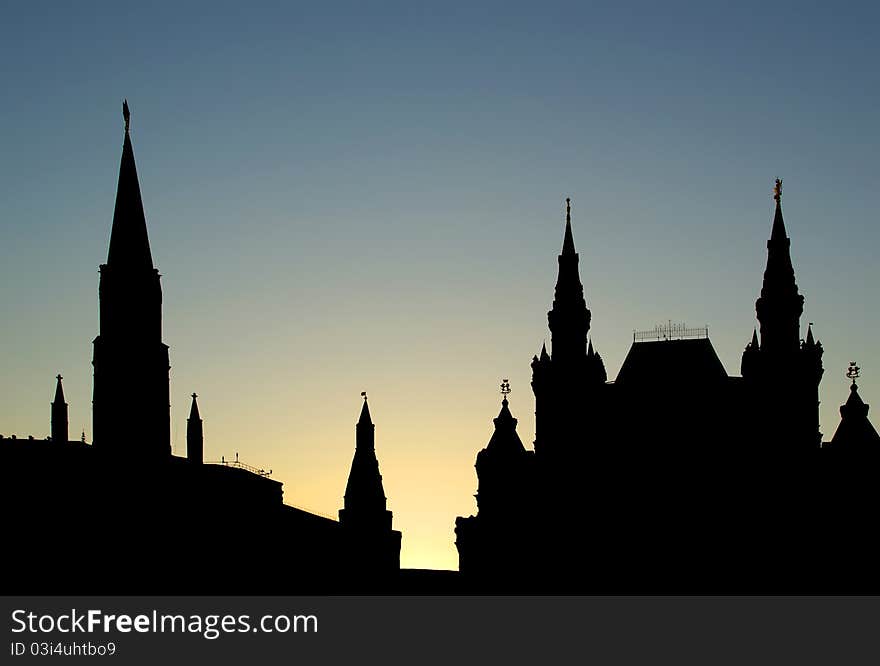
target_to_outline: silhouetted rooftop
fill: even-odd
[[[850,394],[846,402],[840,409],[841,421],[830,443],[835,448],[845,448],[878,447],[877,451],[880,452],[880,436],[868,418],[869,405],[865,403],[858,394],[857,386],[854,382],[850,388]]]
[[[634,342],[617,376],[616,383],[626,385],[684,383],[692,383],[696,385],[726,380],[728,376],[708,337],[688,339]]]

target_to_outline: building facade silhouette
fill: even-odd
[[[590,338],[592,317],[585,300],[572,231],[569,199],[554,298],[548,317],[552,349],[543,348],[531,361],[535,411],[534,452],[522,446],[506,395],[489,444],[477,456],[477,515],[456,518],[455,531],[461,572],[469,589],[486,591],[687,592],[749,592],[858,591],[880,588],[880,578],[869,563],[870,537],[864,530],[880,509],[880,486],[871,478],[880,443],[854,382],[850,398],[841,409],[842,421],[832,441],[822,445],[818,413],[823,348],[808,324],[805,339],[800,338],[804,297],[798,292],[782,210],[781,180],[774,190],[775,208],[762,287],[755,306],[759,325],[743,352],[740,378],[728,375],[704,330],[668,325],[633,335],[633,343],[614,381],[608,381],[604,364]]]

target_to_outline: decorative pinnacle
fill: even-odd
[[[511,392],[509,380],[505,378],[502,381],[500,385],[501,387],[501,393],[504,397],[505,402],[508,396]]]
[[[125,124],[125,132],[128,133],[130,129],[130,111],[127,103],[127,99],[124,99],[123,106],[123,116]]]
[[[571,199],[567,197],[566,200],[566,222],[570,224],[571,216]]]
[[[855,361],[850,361],[849,366],[846,373],[846,377],[852,380],[852,384],[855,385],[856,383],[856,379],[860,377],[860,370],[859,366],[857,366]]]
[[[777,202],[781,202],[782,192],[782,179],[776,178],[773,193],[773,199]]]

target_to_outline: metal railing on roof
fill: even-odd
[[[212,464],[238,468],[250,472],[259,476],[267,477],[271,475],[272,471],[271,469],[267,470],[262,468],[258,468],[244,463],[239,460],[238,453],[236,452],[234,461],[225,460],[225,456],[221,456],[221,461],[209,461],[204,464]]]
[[[633,331],[633,342],[653,340],[666,340],[689,339],[697,338],[700,339],[708,339],[709,335],[708,325],[701,327],[689,327],[684,323],[673,323],[671,320],[664,324],[660,324],[649,330]]]

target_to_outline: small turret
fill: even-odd
[[[850,394],[845,404],[840,407],[841,421],[828,447],[839,451],[880,453],[880,436],[868,418],[869,405],[863,402],[859,395],[856,380],[860,375],[860,370],[855,362],[851,362],[846,376],[851,379]]]
[[[187,421],[187,459],[191,462],[197,464],[202,464],[204,455],[203,446],[203,422],[200,416],[197,401],[197,394],[193,392],[190,416]]]
[[[51,439],[55,442],[65,444],[68,442],[68,406],[65,401],[62,384],[62,377],[59,373],[56,377],[56,389],[53,403],[51,405]]]

